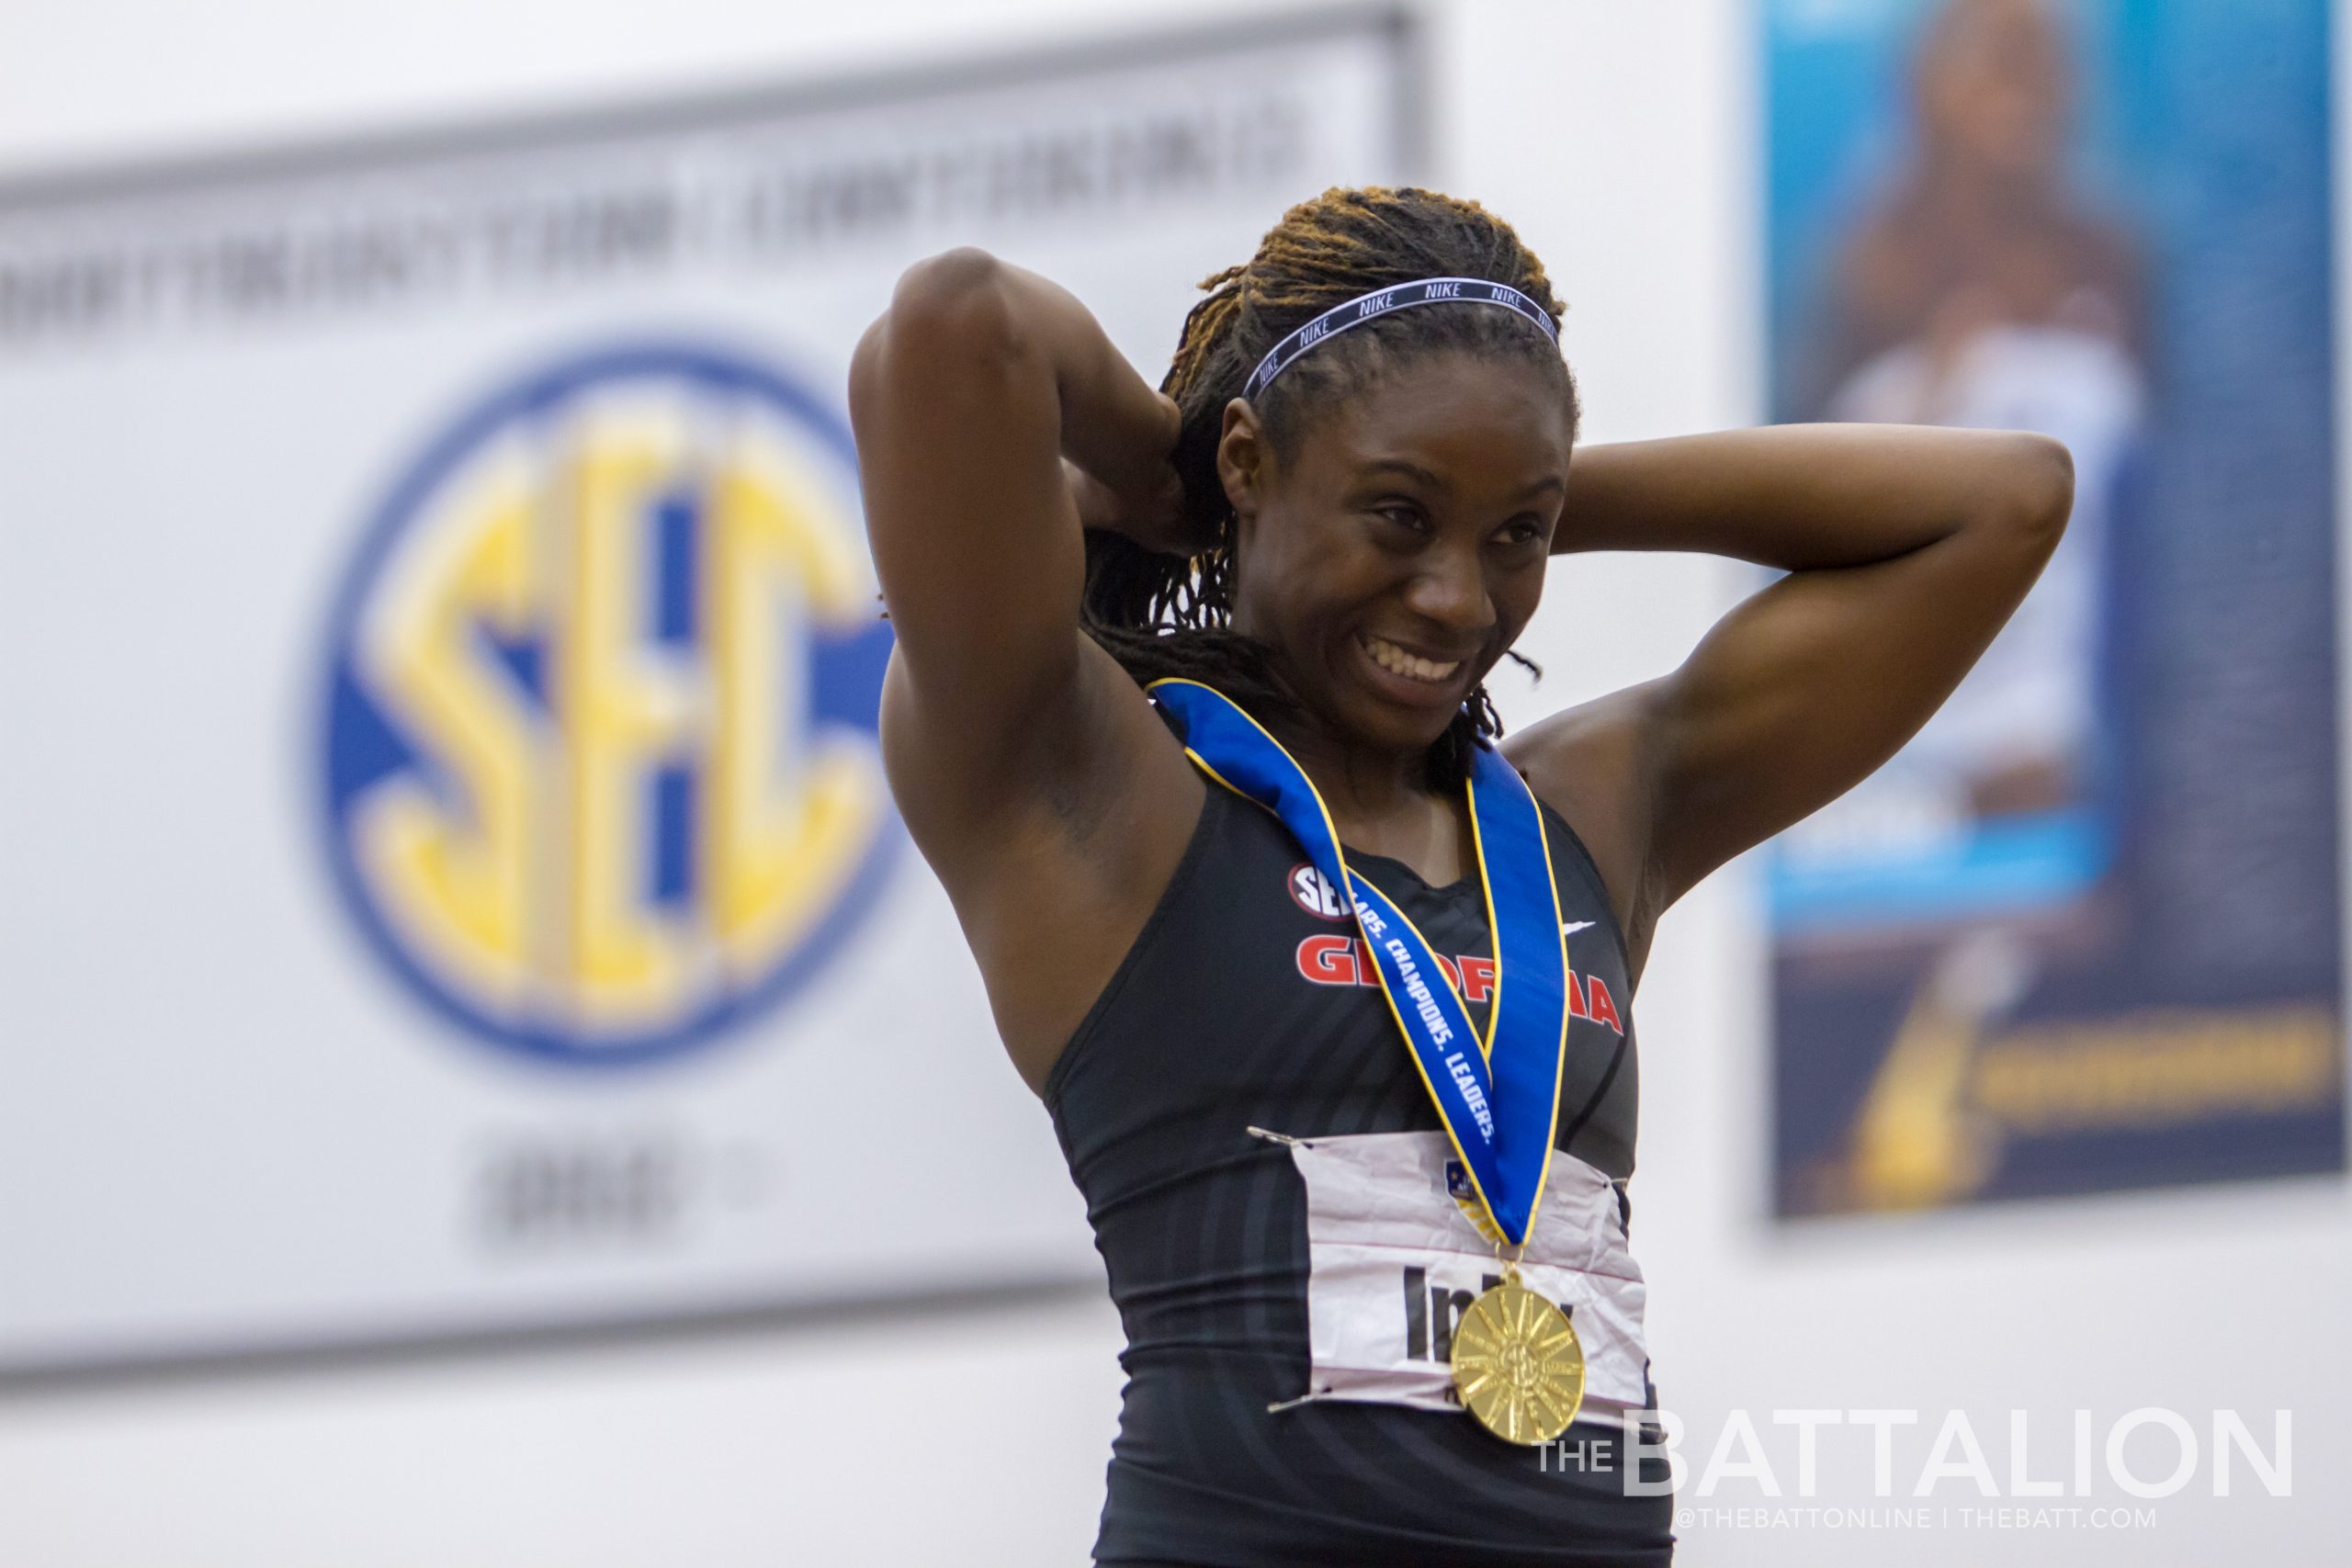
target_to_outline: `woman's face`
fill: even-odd
[[[1933,22],[1917,73],[1915,90],[1923,137],[1939,154],[1986,174],[2016,178],[2045,175],[2056,165],[2064,147],[2073,73],[2056,22],[2041,0],[1956,0]]]
[[[1229,405],[1219,456],[1221,476],[1237,513],[1233,626],[1270,645],[1297,693],[1321,719],[1352,740],[1385,750],[1418,753],[1438,739],[1473,688],[1517,638],[1539,603],[1552,536],[1561,513],[1573,436],[1562,382],[1533,367],[1450,353],[1391,371],[1341,402],[1308,412],[1289,463],[1277,459],[1246,402]]]

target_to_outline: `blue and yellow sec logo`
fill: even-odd
[[[877,699],[889,646],[864,545],[850,435],[828,404],[775,370],[714,351],[658,347],[609,353],[552,367],[458,420],[397,485],[368,531],[334,617],[323,779],[330,855],[345,900],[378,952],[432,1006],[481,1038],[548,1057],[589,1065],[640,1061],[715,1038],[780,998],[825,963],[872,901],[898,838],[877,756]]]

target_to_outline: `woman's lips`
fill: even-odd
[[[1433,660],[1367,633],[1359,633],[1354,640],[1369,669],[1373,682],[1389,700],[1415,706],[1449,707],[1458,702],[1464,671],[1464,660]]]
[[[1426,684],[1442,685],[1449,682],[1461,667],[1461,660],[1435,661],[1412,653],[1396,644],[1367,633],[1359,635],[1359,642],[1383,669],[1408,680]]]

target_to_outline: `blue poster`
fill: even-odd
[[[2065,441],[2076,463],[2076,507],[2066,537],[2025,604],[1941,711],[1871,779],[1776,840],[1763,857],[1772,938],[1775,1212],[1786,1219],[2344,1169],[2327,6],[2321,0],[1770,0],[1766,8],[1770,362],[1774,418],[2035,429]]]

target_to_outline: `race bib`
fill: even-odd
[[[1435,1411],[1461,1410],[1450,1374],[1452,1340],[1463,1313],[1482,1291],[1499,1281],[1503,1270],[1490,1235],[1482,1235],[1476,1198],[1443,1131],[1295,1139],[1253,1128],[1252,1132],[1287,1145],[1307,1189],[1311,1382],[1302,1400],[1334,1399],[1384,1403]],[[1605,1417],[1646,1404],[1647,1359],[1643,1323],[1646,1287],[1629,1250],[1615,1187],[1600,1170],[1563,1152],[1553,1157],[1534,1227],[1519,1269],[1522,1284],[1566,1310],[1587,1359],[1584,1415]]]

